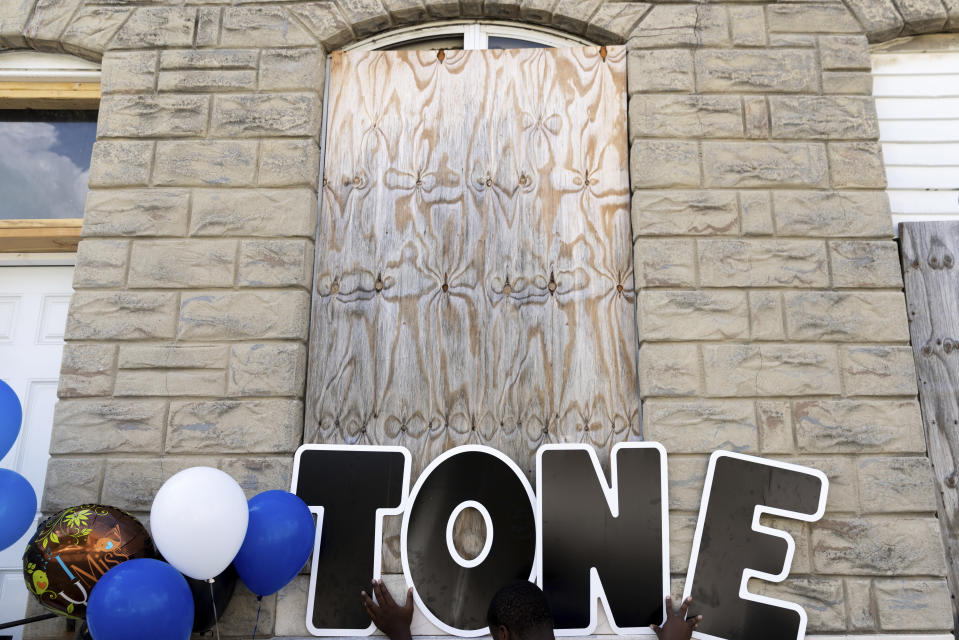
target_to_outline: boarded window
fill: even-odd
[[[318,235],[305,442],[404,445],[414,453],[414,474],[446,449],[463,444],[487,444],[504,452],[530,472],[535,448],[546,442],[588,442],[599,448],[604,458],[612,444],[639,435],[639,416],[629,204],[624,47],[567,49],[365,52],[339,53],[332,55],[325,169]]]

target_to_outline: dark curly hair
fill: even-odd
[[[500,625],[507,627],[511,632],[521,639],[532,637],[537,632],[547,632],[552,635],[554,624],[553,618],[545,595],[539,587],[530,582],[520,580],[508,584],[497,591],[491,600],[487,614],[487,621],[491,630]]]

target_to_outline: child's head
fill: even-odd
[[[529,581],[515,581],[501,588],[492,598],[487,615],[490,632],[494,640],[553,640],[554,621],[544,593],[539,587]]]

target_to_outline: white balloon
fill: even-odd
[[[166,561],[182,573],[192,578],[204,580],[217,576],[233,561],[244,540],[248,525],[249,511],[247,500],[242,489],[232,477],[217,469],[199,466],[186,469],[169,478],[157,493],[151,507],[150,526],[155,544]]]

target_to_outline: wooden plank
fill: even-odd
[[[415,475],[436,456],[457,444],[487,444],[507,453],[531,476],[535,449],[545,442],[589,442],[606,458],[612,444],[639,435],[639,413],[629,201],[624,48],[586,47],[554,50],[352,52],[332,54],[325,181],[318,235],[305,441],[403,445],[412,449]]]
[[[0,220],[0,253],[39,252],[75,252],[81,237],[82,219],[31,219],[29,220]]]
[[[880,141],[885,142],[952,142],[959,141],[959,118],[947,120],[879,120]]]
[[[944,98],[936,100],[928,100],[924,98],[877,98],[876,103],[877,114],[880,120],[887,119],[946,119],[959,117],[959,98]]]
[[[99,82],[21,82],[5,81],[0,83],[0,109],[22,109],[26,108],[45,109],[98,109],[101,95]]]
[[[920,399],[929,456],[933,466],[939,502],[939,520],[946,546],[950,585],[953,593],[959,593],[959,474],[959,222],[909,222],[901,225],[902,260],[911,337],[919,382]]]
[[[886,172],[888,188],[893,189],[949,190],[959,189],[959,166],[917,167],[887,166]]]

